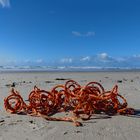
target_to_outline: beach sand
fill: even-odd
[[[6,140],[8,139],[13,140],[17,139],[24,140],[66,140],[64,139],[71,140],[94,140],[92,139],[99,140],[136,140],[140,139],[140,72],[5,72],[7,73],[1,72],[0,75],[0,140]],[[72,79],[78,82],[83,85],[91,81],[96,81],[101,83],[106,90],[111,90],[114,85],[118,83],[119,89],[119,93],[124,96],[127,100],[128,106],[137,109],[137,114],[133,116],[125,116],[117,115],[113,116],[101,115],[93,115],[92,119],[83,122],[83,127],[74,127],[73,123],[67,122],[57,122],[44,120],[43,118],[24,115],[9,114],[5,111],[3,103],[4,98],[8,96],[10,92],[11,88],[14,82],[15,87],[21,94],[25,101],[28,99],[28,95],[35,85],[42,89],[49,90],[54,86],[58,84],[64,84],[66,81],[66,79]],[[60,113],[59,116],[65,115],[64,113]]]

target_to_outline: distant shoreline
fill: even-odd
[[[15,69],[17,70],[13,69],[8,69],[10,70],[0,70],[0,73],[47,73],[45,72],[49,73],[48,72],[52,73],[50,72],[54,73],[52,72],[56,73],[60,73],[67,72],[65,73],[69,72],[67,73],[72,72],[76,73],[81,72],[90,72],[88,73],[92,72],[90,73],[95,72],[140,72],[140,69],[100,69],[96,70],[98,69],[94,70],[93,69],[91,70],[87,70],[89,69],[85,70],[81,69],[82,70],[77,69],[79,70],[44,70],[36,69],[32,70],[34,69],[31,70],[27,69],[23,70],[19,69],[21,70]]]

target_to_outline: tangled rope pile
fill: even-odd
[[[90,119],[93,114],[100,113],[104,113],[110,115],[114,115],[118,113],[122,115],[125,115],[134,114],[134,109],[130,108],[127,107],[127,102],[125,98],[118,93],[118,87],[116,84],[111,91],[105,91],[103,87],[100,83],[96,82],[91,82],[84,86],[79,85],[76,81],[70,80],[65,83],[65,85],[58,85],[54,87],[53,87],[51,91],[42,90],[35,86],[33,91],[29,94],[29,99],[28,97],[29,104],[25,103],[19,92],[13,89],[12,88],[11,93],[8,97],[4,99],[5,110],[11,113],[24,113],[29,115],[38,116],[45,118],[46,120],[59,121],[64,121],[75,122],[73,123],[77,126],[81,126],[83,124],[76,120],[80,119],[79,118],[83,120],[87,120]],[[52,117],[50,116],[58,112],[72,112],[74,116],[70,117]]]

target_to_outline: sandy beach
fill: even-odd
[[[0,140],[5,140],[9,139],[13,140],[17,139],[24,140],[46,140],[44,139],[53,140],[74,140],[72,139],[79,140],[94,140],[92,139],[101,140],[136,140],[140,139],[140,72],[1,72],[0,75]],[[43,118],[37,117],[33,117],[25,115],[10,114],[5,111],[3,103],[4,98],[8,96],[13,85],[13,82],[15,87],[20,93],[24,99],[24,100],[28,100],[28,95],[35,85],[42,89],[49,90],[54,86],[58,84],[64,84],[67,79],[72,79],[78,82],[83,85],[91,81],[96,81],[101,83],[106,90],[111,90],[114,85],[118,83],[119,89],[119,93],[124,96],[127,100],[128,106],[133,108],[137,110],[137,114],[132,116],[125,116],[117,115],[113,116],[101,115],[93,115],[92,119],[83,122],[83,127],[74,127],[73,123],[67,122],[57,122],[44,120]],[[59,113],[61,114],[56,114],[62,116],[66,114],[62,113]]]

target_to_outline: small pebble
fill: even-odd
[[[123,78],[124,81],[127,81],[127,79]]]
[[[11,87],[15,87],[17,85],[14,81],[12,84],[7,84],[4,86]]]
[[[64,132],[64,135],[68,134],[68,132]]]
[[[117,83],[122,83],[122,80],[117,80]]]
[[[17,122],[22,122],[22,120],[17,120]]]
[[[62,78],[57,78],[54,80],[68,80],[70,79]]]
[[[81,131],[77,131],[79,130],[73,132],[77,133],[81,133]]]
[[[11,85],[11,87],[15,87],[16,85],[16,83],[14,81]]]
[[[28,122],[30,122],[32,125],[33,121],[34,120],[32,120]]]
[[[45,83],[54,83],[54,81],[45,81]]]
[[[103,77],[107,79],[108,78],[110,77]]]
[[[5,120],[0,120],[0,123],[5,122]]]

